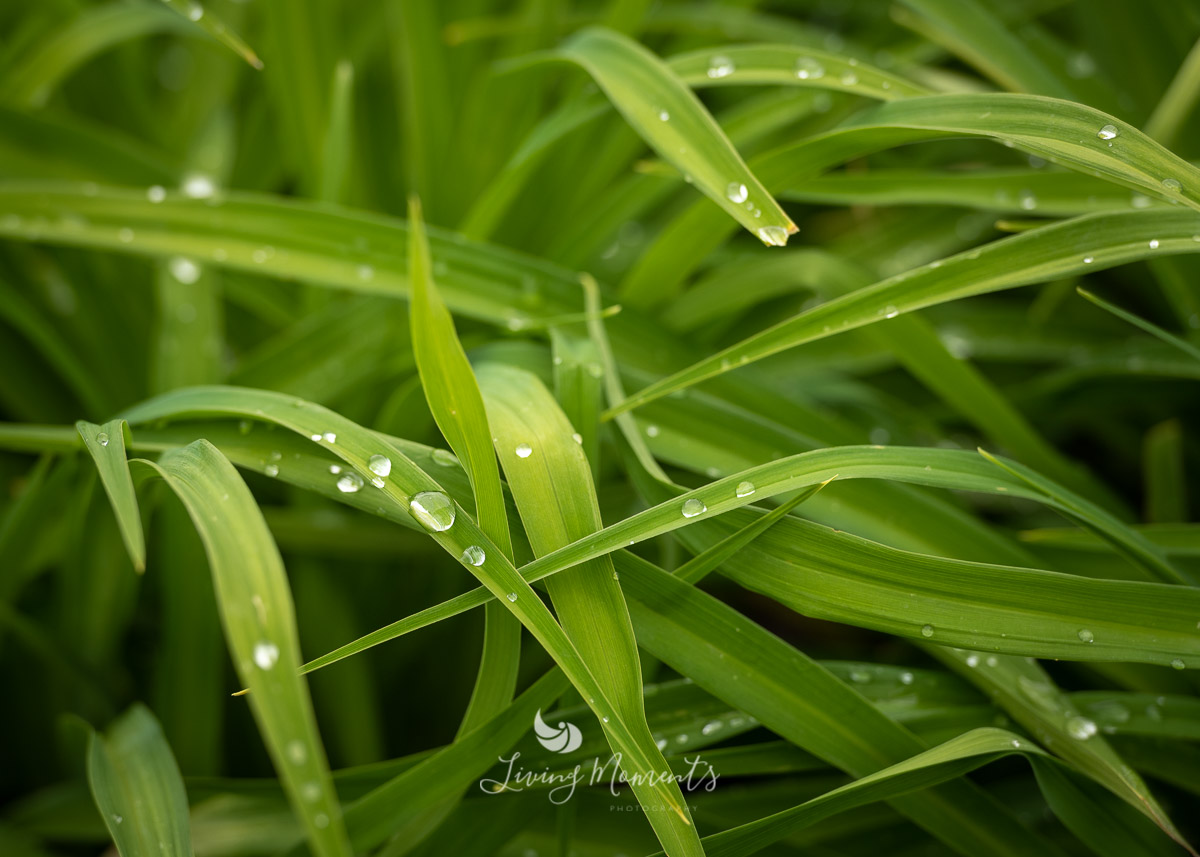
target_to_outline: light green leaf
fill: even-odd
[[[126,456],[126,444],[130,436],[128,425],[124,420],[113,420],[101,426],[84,421],[77,422],[76,427],[86,449],[93,459],[117,521],[123,539],[135,568],[139,572],[145,571],[146,549],[139,507]]]
[[[121,857],[191,857],[193,851],[190,837],[188,799],[178,767],[157,721],[149,710],[139,704],[131,708],[111,725],[106,735],[92,733],[89,742],[87,766],[89,784],[98,809]]]
[[[783,246],[796,227],[746,165],[701,102],[662,61],[640,45],[612,31],[589,27],[570,38],[558,51],[561,56],[581,65],[597,82],[630,125],[665,159],[693,181],[694,185],[767,246]],[[730,74],[734,67],[718,54],[711,62],[707,74],[714,78]]]

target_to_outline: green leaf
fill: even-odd
[[[1200,361],[1200,349],[1185,340],[1138,316],[1102,299],[1081,287],[1077,287],[1076,291],[1081,296],[1102,309],[1171,345],[1195,359]]]
[[[535,555],[544,555],[602,527],[587,457],[573,437],[573,427],[536,376],[518,370],[489,364],[479,373],[497,450]],[[547,587],[561,624],[596,680],[613,702],[617,713],[653,772],[668,769],[646,722],[642,694],[641,667],[629,614],[611,559],[604,555],[547,580]],[[660,787],[636,779],[631,784],[665,850],[674,855],[703,854],[682,794],[674,780]],[[668,788],[674,804],[685,808],[677,813],[653,810]],[[622,749],[606,717],[600,721],[616,754]]]
[[[608,412],[610,417],[781,351],[863,326],[883,322],[902,313],[958,299],[1107,268],[1160,253],[1200,253],[1200,243],[1194,240],[1200,221],[1194,213],[1168,210],[1092,215],[1035,229],[909,271],[812,308],[701,360],[687,368],[638,391]]]
[[[149,710],[137,703],[113,723],[106,735],[90,734],[86,770],[93,798],[121,857],[191,857],[193,852],[189,828],[189,807],[182,777],[173,755],[157,721]]]
[[[297,674],[301,661],[291,596],[283,564],[254,498],[231,464],[207,440],[165,453],[158,463],[142,462],[147,472],[161,476],[182,501],[204,543],[229,650],[241,681],[251,692],[249,701],[265,743],[295,813],[302,823],[314,852],[321,857],[347,857],[350,853],[341,810],[331,779],[305,680]]]
[[[210,9],[197,0],[162,0],[167,6],[193,23],[214,39],[226,46],[256,70],[263,70],[263,64],[255,52],[234,32],[221,20],[213,15]]]
[[[126,421],[117,419],[102,425],[82,421],[76,422],[76,428],[84,443],[85,448],[92,457],[113,510],[123,539],[135,568],[139,572],[145,571],[146,548],[138,502],[126,457],[126,442],[131,437]]]
[[[785,246],[788,236],[797,231],[791,220],[753,174],[697,97],[676,77],[669,67],[646,49],[613,31],[589,27],[570,38],[559,50],[559,55],[582,66],[597,82],[630,125],[666,160],[692,181],[694,185],[767,246]],[[718,55],[711,62],[707,75],[716,78],[730,73],[734,68]]]

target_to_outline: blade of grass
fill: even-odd
[[[582,66],[596,81],[631,126],[665,159],[693,181],[694,185],[767,246],[783,246],[796,227],[745,164],[701,102],[662,61],[641,46],[616,32],[590,27],[574,35],[559,50],[559,55]],[[716,78],[732,69],[718,56],[710,67],[709,75]]]
[[[513,554],[503,492],[484,401],[466,355],[458,339],[452,317],[442,300],[434,281],[419,199],[409,198],[410,241],[408,259],[412,295],[411,328],[414,354],[425,396],[438,427],[467,472],[475,499],[477,520],[482,530],[510,561]],[[458,734],[464,735],[509,704],[515,688],[520,656],[520,623],[495,601],[487,606],[484,647],[475,688]]]
[[[124,420],[114,420],[101,426],[81,420],[75,425],[85,447],[93,459],[117,521],[124,542],[136,570],[140,573],[145,570],[146,546],[136,494],[126,458],[126,446],[131,437],[128,425]]]
[[[250,703],[263,738],[292,807],[302,823],[314,852],[321,857],[347,857],[351,852],[305,682],[299,675],[300,658],[292,602],[283,564],[252,494],[229,462],[210,443],[201,441],[164,454],[157,464],[137,460],[145,473],[161,476],[182,501],[202,539],[208,558],[228,647],[242,683],[251,689]]]
[[[88,780],[96,804],[121,857],[190,857],[193,853],[189,825],[189,810],[187,796],[179,769],[158,723],[148,709],[139,704],[131,708],[111,725],[106,735],[90,734],[87,761]]]
[[[1113,304],[1078,286],[1075,291],[1082,297],[1104,310],[1152,335],[1196,359],[1200,361],[1200,349],[1186,340],[1168,332],[1160,327]]]
[[[221,20],[197,0],[162,0],[168,7],[197,26],[219,43],[223,44],[256,70],[262,70],[264,65],[252,48],[247,44]]]

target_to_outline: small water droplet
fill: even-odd
[[[431,457],[435,464],[446,467],[458,466],[459,462],[456,456],[447,450],[438,448],[433,450]]]
[[[651,438],[658,437],[660,433],[660,428],[656,425],[648,425],[645,430],[646,435]]]
[[[966,665],[970,668],[976,668],[979,663],[979,659],[978,655],[972,654],[967,657],[965,661]]]
[[[271,464],[267,464],[264,468],[264,474],[273,478],[277,477],[279,472],[279,466],[273,463]]]
[[[357,267],[357,275],[359,279],[365,282],[370,281],[375,277],[375,271],[373,267],[369,265],[364,264]]]
[[[485,562],[486,556],[483,547],[471,545],[465,549],[460,558],[463,563],[475,567],[479,567]]]
[[[1162,180],[1161,185],[1167,190],[1171,192],[1180,192],[1183,186],[1179,180],[1172,178],[1167,178]]]
[[[187,16],[193,22],[199,21],[204,15],[204,10],[196,1],[189,4]]]
[[[152,203],[160,203],[165,199],[166,193],[165,189],[159,185],[152,185],[147,190],[147,199]]]
[[[656,739],[656,745],[660,751],[665,749],[668,745],[668,740],[664,738]]]
[[[682,505],[682,513],[685,518],[691,518],[702,514],[707,511],[706,505],[700,500],[696,498],[690,498]]]
[[[1111,124],[1106,124],[1100,128],[1096,135],[1103,140],[1110,140],[1116,138],[1120,133],[1118,128]]]
[[[733,203],[740,204],[746,201],[748,197],[748,189],[744,184],[737,182],[730,182],[726,189],[726,196]]]
[[[387,456],[380,454],[373,454],[368,461],[368,469],[373,473],[380,477],[386,477],[390,474],[392,467],[392,463]]]
[[[702,727],[701,731],[703,735],[710,735],[719,730],[724,726],[720,721],[713,720],[708,722]]]
[[[583,445],[583,436],[579,433],[573,433],[572,436],[573,440],[578,444]]]
[[[897,308],[890,305],[881,310],[881,314],[888,319],[895,318],[899,313]]]
[[[96,442],[103,446],[107,446],[110,440],[109,435],[105,432],[99,432],[96,436]]]
[[[1183,670],[1186,666],[1184,662],[1181,658],[1175,658],[1170,662],[1171,668],[1178,670]]]
[[[669,121],[670,115],[668,111],[664,110],[660,110],[658,114],[659,120],[665,122]]]
[[[1081,260],[1085,264],[1092,264],[1095,258],[1091,256],[1086,256]]]
[[[1026,189],[1019,192],[1018,197],[1020,207],[1024,210],[1032,210],[1036,209],[1038,202],[1035,194],[1031,191]]]
[[[788,232],[783,226],[773,225],[761,227],[757,230],[758,237],[768,246],[785,246],[787,242]]]
[[[326,442],[330,444],[336,443],[336,434],[333,432],[326,432],[322,435],[322,439]]]
[[[1021,744],[1019,740],[1018,739],[1014,739],[1011,741],[1011,745],[1015,748],[1020,748]]]
[[[824,76],[825,72],[823,65],[816,60],[810,57],[800,57],[796,63],[795,74],[798,79],[805,80],[815,80]]]
[[[735,493],[737,497],[742,498],[750,496],[754,494],[756,489],[755,485],[749,481],[742,481],[736,486]]]
[[[846,86],[852,86],[858,84],[858,79],[856,74],[852,72],[847,72],[841,76],[841,83]]]
[[[341,493],[356,493],[363,487],[364,483],[363,479],[356,473],[352,472],[348,472],[341,475],[337,481],[336,486]]]
[[[123,823],[123,816],[114,813],[111,817],[115,824],[119,824]]]
[[[1086,628],[1078,631],[1077,635],[1080,641],[1087,643],[1090,643],[1094,641],[1094,636],[1093,632]]]
[[[1159,239],[1151,239],[1148,243],[1149,249],[1158,249],[1160,245]]]
[[[722,55],[716,55],[711,58],[707,71],[708,78],[717,79],[726,77],[734,72],[735,68],[733,61],[727,57]]]
[[[279,649],[273,642],[267,641],[259,641],[254,645],[253,652],[253,660],[258,667],[263,670],[268,670],[272,668],[278,660],[279,654]]]
[[[129,228],[122,228],[118,230],[117,236],[119,241],[123,243],[129,243],[133,241],[135,236],[134,231]]]
[[[524,459],[529,457],[532,452],[532,447],[526,443],[519,443],[515,449],[515,454],[520,458]]]
[[[1130,203],[1132,208],[1139,209],[1143,209],[1149,207],[1152,202],[1148,196],[1137,193],[1131,194]]]
[[[1095,723],[1089,719],[1077,715],[1069,718],[1066,722],[1066,730],[1071,737],[1081,740],[1086,740],[1096,734],[1097,728]]]
[[[175,256],[170,258],[168,265],[171,275],[179,282],[185,284],[193,284],[200,278],[201,268],[191,259],[180,256]]]
[[[508,602],[515,603],[518,599],[518,594],[515,592],[511,592],[506,595]]]
[[[321,795],[321,789],[318,783],[314,781],[309,781],[302,786],[302,795],[307,802],[314,803],[320,799]]]
[[[915,678],[913,673],[906,671],[900,674],[899,679],[902,684],[907,685],[911,685]]]
[[[303,764],[307,758],[307,750],[303,742],[296,740],[291,740],[287,746],[287,754],[291,762],[297,765]]]
[[[323,829],[327,827],[329,823],[329,819],[327,815],[323,813],[319,813],[314,816],[314,825],[319,828]]]
[[[409,506],[410,513],[427,531],[442,532],[450,529],[455,521],[456,513],[456,506],[446,494],[436,491],[419,492],[411,498]]]
[[[920,631],[922,635],[927,638],[933,636],[934,630],[933,626],[929,624],[926,624],[921,627]]]
[[[182,190],[185,196],[196,199],[213,197],[215,190],[215,185],[210,177],[200,174],[193,174],[186,177],[182,185]]]

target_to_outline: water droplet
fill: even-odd
[[[1116,138],[1120,133],[1116,126],[1110,124],[1106,124],[1100,128],[1096,135],[1103,140],[1110,140]]]
[[[357,493],[364,485],[363,479],[356,473],[352,472],[348,472],[341,475],[336,484],[339,491],[343,493]]]
[[[319,828],[323,829],[327,827],[329,823],[329,819],[327,815],[323,813],[319,813],[314,816],[314,825]]]
[[[437,491],[420,492],[410,499],[409,509],[411,514],[426,530],[437,532],[442,532],[450,529],[455,521],[456,513],[456,507],[452,500],[446,495]]]
[[[381,477],[375,476],[370,479],[371,483],[375,488],[379,489],[383,489],[385,486],[385,480]]]
[[[147,190],[147,198],[152,203],[160,203],[165,199],[166,193],[165,189],[159,185],[152,185]]]
[[[785,246],[787,242],[788,232],[783,226],[774,225],[761,227],[757,231],[758,236],[763,242],[769,246]]]
[[[856,74],[852,72],[846,72],[841,78],[841,84],[848,86],[852,86],[858,84],[858,79]]]
[[[1078,631],[1077,635],[1080,641],[1087,643],[1090,643],[1094,641],[1094,636],[1093,632],[1086,628]]]
[[[1069,718],[1066,722],[1066,730],[1071,737],[1081,740],[1086,740],[1096,734],[1097,728],[1095,723],[1089,719],[1077,715]]]
[[[192,260],[181,256],[175,256],[170,258],[168,265],[169,270],[172,276],[178,281],[184,284],[193,284],[199,279],[201,271],[199,266]]]
[[[692,518],[702,514],[707,511],[706,505],[700,500],[696,498],[690,498],[682,505],[682,513],[685,518]]]
[[[253,430],[253,423],[249,420],[241,420],[238,424],[238,430],[240,435],[247,435]]]
[[[213,197],[215,190],[215,185],[210,177],[200,174],[193,174],[186,177],[182,185],[182,190],[185,196],[196,199]]]
[[[1179,180],[1172,178],[1167,178],[1162,180],[1161,185],[1162,183],[1163,188],[1171,192],[1180,192],[1183,186]]]
[[[868,671],[861,669],[852,669],[849,674],[850,680],[855,683],[868,683],[871,679],[871,675]]]
[[[579,433],[573,433],[572,436],[573,440],[578,444],[583,445],[583,436]]]
[[[714,79],[724,78],[733,73],[735,69],[733,61],[727,57],[722,55],[716,55],[711,58],[707,72],[708,77]]]
[[[456,456],[447,450],[438,448],[433,450],[431,457],[435,464],[446,467],[458,466],[459,462]]]
[[[1032,210],[1036,209],[1038,202],[1035,194],[1031,191],[1026,189],[1019,192],[1018,197],[1020,207],[1024,210]]]
[[[509,592],[506,597],[509,602],[514,603],[518,600],[518,596],[516,592]]]
[[[485,562],[486,556],[485,551],[481,547],[472,545],[465,549],[460,558],[463,563],[475,567],[479,567]]]
[[[187,16],[193,22],[199,21],[204,15],[204,10],[198,3],[192,2],[189,6]]]
[[[714,721],[707,722],[702,728],[701,731],[703,735],[710,735],[719,730],[724,726],[720,721]]]
[[[267,641],[259,641],[254,645],[253,652],[253,660],[258,667],[263,670],[268,670],[272,668],[278,660],[279,654],[279,649],[273,642]]]
[[[824,76],[825,72],[823,65],[815,59],[808,57],[802,57],[797,60],[796,64],[795,73],[797,78],[803,80],[815,80]]]
[[[881,311],[885,318],[889,319],[894,318],[899,314],[898,309],[894,306],[889,305],[882,310]]]
[[[376,454],[371,456],[368,462],[368,469],[373,473],[380,477],[386,477],[390,474],[392,467],[392,463],[387,456],[380,454]]]
[[[1086,256],[1081,260],[1085,264],[1092,264],[1095,258],[1091,256]]]
[[[966,665],[970,668],[976,668],[979,663],[979,658],[976,654],[972,654],[967,657],[965,661]]]
[[[1130,203],[1132,208],[1139,209],[1143,209],[1149,207],[1152,201],[1149,197],[1139,193],[1135,193],[1131,195]]]
[[[118,230],[117,236],[119,241],[123,243],[129,243],[133,241],[135,236],[134,231],[129,228],[122,228]]]
[[[107,446],[110,440],[109,435],[105,432],[99,432],[96,436],[96,442],[103,446]]]
[[[357,267],[357,275],[359,279],[365,282],[373,279],[375,275],[375,271],[373,267],[369,265],[364,264]]]
[[[668,740],[664,738],[656,739],[656,745],[660,751],[665,749],[668,745]]]
[[[307,802],[314,803],[320,799],[321,795],[321,789],[319,784],[314,781],[309,781],[302,786],[302,795]]]
[[[748,190],[746,186],[738,182],[730,182],[726,189],[726,195],[729,200],[738,204],[745,202],[748,197]]]
[[[273,478],[277,477],[279,472],[279,466],[273,463],[271,464],[267,464],[264,468],[264,474]]]
[[[645,430],[646,435],[651,438],[658,437],[660,433],[660,428],[656,425],[648,425]]]
[[[756,489],[755,485],[749,481],[742,481],[736,486],[735,493],[737,497],[742,498],[750,496],[754,494]]]
[[[900,674],[899,679],[902,684],[907,685],[911,685],[915,678],[913,673],[906,671]]]
[[[1170,662],[1171,668],[1178,670],[1183,670],[1186,666],[1184,662],[1181,658],[1175,658]]]
[[[1021,744],[1019,740],[1018,739],[1014,739],[1011,741],[1011,745],[1015,748],[1020,748]]]
[[[296,740],[288,742],[287,749],[287,754],[291,762],[299,766],[307,760],[307,750],[303,742]]]
[[[665,110],[661,110],[658,114],[659,120],[665,122],[669,121],[670,117],[669,112]]]
[[[114,813],[111,817],[115,824],[119,824],[123,823],[123,816]]]
[[[322,435],[322,439],[326,442],[330,444],[336,443],[336,434],[333,432],[326,432]]]
[[[530,445],[526,443],[519,443],[515,449],[515,454],[521,459],[527,458],[532,454],[532,449]]]
[[[929,624],[926,624],[921,627],[920,631],[922,635],[927,638],[932,637],[934,632],[933,626]]]

